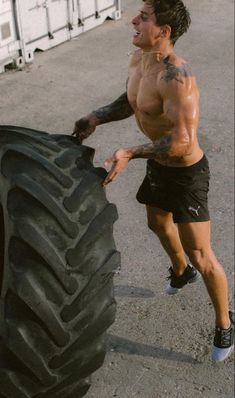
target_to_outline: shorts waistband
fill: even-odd
[[[165,171],[167,173],[171,174],[177,173],[175,174],[185,173],[189,172],[189,173],[198,171],[205,167],[209,167],[208,159],[207,158],[205,154],[204,154],[202,158],[197,162],[194,164],[189,166],[185,166],[175,167],[167,166],[163,165],[152,159],[148,159],[147,163],[151,168]]]

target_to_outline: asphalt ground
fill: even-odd
[[[233,373],[233,357],[222,364],[211,364],[210,353],[213,336],[214,322],[213,309],[202,280],[183,289],[179,295],[170,298],[163,293],[170,262],[156,238],[147,228],[145,210],[134,198],[145,172],[145,160],[136,160],[131,162],[118,179],[107,187],[107,197],[118,206],[119,217],[114,230],[117,247],[122,256],[122,270],[115,278],[115,288],[118,307],[116,320],[108,334],[108,353],[103,367],[93,375],[93,384],[86,398],[166,398],[232,398],[234,394]],[[122,7],[123,12],[121,21],[108,21],[103,25],[51,50],[36,54],[34,63],[19,71],[8,72],[0,75],[0,124],[10,124],[30,127],[48,132],[70,134],[73,129],[74,121],[92,110],[109,103],[125,91],[128,62],[128,53],[132,48],[132,29],[130,21],[140,7],[141,1],[125,0]],[[234,266],[233,237],[233,194],[234,190],[233,137],[234,106],[233,99],[234,80],[233,55],[233,0],[198,1],[186,0],[192,16],[192,24],[189,32],[179,40],[175,50],[187,60],[196,75],[201,95],[201,114],[199,132],[199,140],[209,160],[211,169],[210,208],[212,223],[212,240],[214,249],[218,258],[224,266],[229,282],[231,308],[233,304]],[[96,149],[95,165],[102,166],[105,159],[121,146],[139,145],[147,141],[138,129],[133,118],[102,126],[85,143]]]

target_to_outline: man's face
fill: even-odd
[[[145,51],[151,50],[156,44],[160,38],[160,34],[161,30],[159,26],[156,25],[157,21],[154,12],[154,10],[151,5],[145,2],[137,16],[133,18],[132,23],[134,27],[135,31],[133,38],[133,44],[138,47]]]

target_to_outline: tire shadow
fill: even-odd
[[[114,289],[115,296],[120,297],[139,298],[151,298],[155,297],[155,295],[150,289],[146,289],[144,288],[131,286],[121,285],[116,285]]]
[[[193,364],[198,364],[199,362],[195,359],[188,355],[159,347],[145,344],[138,343],[115,335],[107,334],[106,337],[106,346],[107,352],[118,353],[147,357],[163,359],[171,361],[188,363]]]
[[[106,346],[107,352],[120,353],[131,355],[136,355],[146,357],[156,358],[160,358],[171,361],[179,362],[183,362],[193,364],[199,363],[197,360],[186,354],[181,353],[155,346],[144,344],[139,343],[117,336],[106,334]],[[143,298],[152,298],[156,295],[149,289],[138,287],[122,285],[116,285],[114,290],[116,297]]]

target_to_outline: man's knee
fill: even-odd
[[[210,250],[207,251],[203,250],[199,250],[193,249],[195,250],[187,250],[187,254],[191,263],[200,273],[205,275],[208,274],[213,273],[217,268],[217,264],[218,264],[212,251]]]
[[[168,224],[170,223],[159,222],[155,220],[148,220],[148,228],[156,234],[161,237],[168,236],[170,236],[172,233],[172,229],[171,225]]]
[[[154,221],[153,223],[153,221],[148,219],[148,227],[151,231],[156,232],[157,226],[156,227],[156,222]]]
[[[148,228],[152,231],[156,233],[158,232],[162,232],[165,230],[165,226],[164,223],[161,223],[156,220],[148,219]]]

